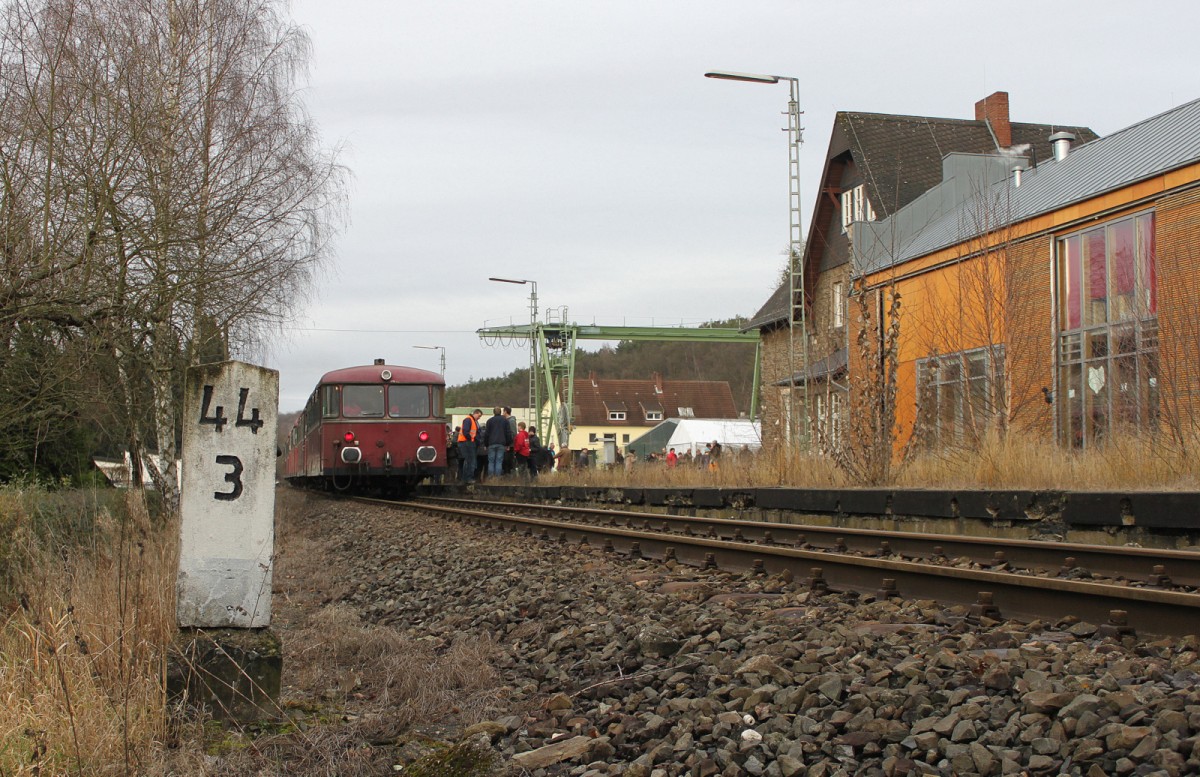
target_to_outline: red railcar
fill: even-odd
[[[436,373],[408,367],[388,365],[378,358],[374,364],[330,371],[322,377],[293,428],[284,446],[283,477],[296,484],[339,490],[404,492],[425,479],[438,479],[446,473],[446,419],[444,413],[444,380]]]

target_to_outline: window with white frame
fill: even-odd
[[[974,444],[981,440],[991,426],[1000,417],[1004,407],[1004,345],[996,345],[952,354],[929,357],[917,361],[918,401],[918,432],[922,441],[928,445]]]
[[[622,421],[626,420],[626,411],[609,411],[608,416],[608,421]]]
[[[866,195],[864,184],[860,184],[842,192],[840,196],[841,224],[841,232],[846,233],[853,222],[858,221],[873,221],[877,218]]]
[[[663,413],[660,409],[656,411],[646,411],[646,421],[659,421],[663,420]]]
[[[846,300],[844,281],[836,281],[832,287],[832,320],[834,329],[840,329],[845,327],[846,311],[847,298]]]
[[[841,391],[833,390],[826,395],[817,393],[814,404],[819,448],[825,452],[830,452],[840,449],[842,440],[844,397]]]
[[[1061,438],[1069,446],[1085,448],[1098,442],[1115,427],[1155,428],[1159,415],[1157,289],[1155,246],[1155,213],[1145,212],[1077,232],[1056,240],[1058,329],[1058,375],[1055,399]]]

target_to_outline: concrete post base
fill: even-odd
[[[167,677],[168,700],[181,702],[188,707],[205,709],[217,720],[245,723],[277,715],[281,686],[282,656],[280,640],[271,629],[181,629],[168,662]]]

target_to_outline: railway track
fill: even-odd
[[[1060,621],[1071,616],[1096,625],[1105,636],[1136,633],[1178,636],[1200,632],[1200,554],[1193,552],[811,526],[518,503],[431,498],[413,502],[388,502],[551,542],[589,543],[622,554],[695,565],[782,575],[817,594],[827,591],[854,591],[868,596],[935,600],[948,605],[968,605],[968,618]]]

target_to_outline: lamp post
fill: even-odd
[[[446,348],[441,346],[436,346],[414,345],[414,348],[422,349],[439,350],[440,352],[440,372],[443,379],[445,378],[446,362]]]
[[[537,425],[545,434],[541,416],[541,406],[540,387],[538,371],[538,362],[539,342],[537,282],[529,279],[513,279],[494,277],[489,277],[489,281],[531,286],[530,300],[530,352],[528,397],[530,407],[529,411],[538,421]]]
[[[800,112],[798,108],[798,79],[793,77],[725,71],[711,71],[704,74],[709,78],[755,83],[774,84],[787,80],[789,86],[789,99],[787,112],[789,160],[789,309],[788,313],[789,335],[788,364],[790,389],[794,389],[796,374],[796,328],[798,319],[804,370],[802,427],[800,431],[806,446],[809,440],[809,369],[805,279],[802,261],[803,239],[800,209],[799,149],[803,141],[803,129],[800,125]],[[790,427],[794,416],[794,401],[789,393],[788,412]],[[793,435],[789,429],[787,445],[793,447]]]

